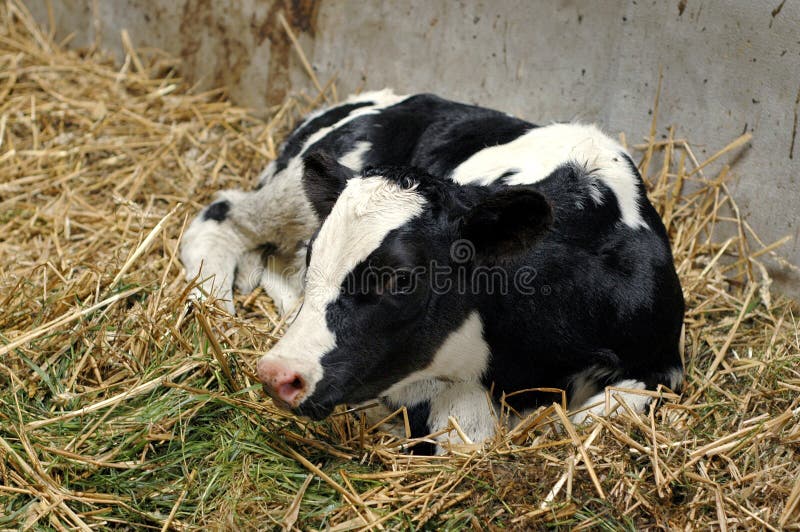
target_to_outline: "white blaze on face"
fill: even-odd
[[[426,200],[413,189],[403,189],[395,183],[378,176],[350,179],[321,228],[314,243],[307,273],[304,303],[297,317],[281,340],[262,358],[282,361],[288,368],[301,374],[306,384],[305,397],[310,396],[323,375],[321,357],[336,346],[336,336],[328,328],[326,317],[327,306],[338,298],[342,284],[353,269],[377,249],[389,232],[400,227],[421,213]]]

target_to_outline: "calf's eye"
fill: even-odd
[[[401,271],[392,276],[387,282],[388,286],[385,286],[385,292],[390,294],[399,295],[409,294],[413,292],[415,287],[415,278],[411,272]]]
[[[416,185],[416,181],[410,176],[404,176],[399,180],[399,184],[402,189],[408,190],[412,188]]]

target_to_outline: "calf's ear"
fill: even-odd
[[[513,187],[491,194],[469,209],[460,221],[460,237],[470,242],[475,249],[475,258],[478,262],[491,263],[514,257],[528,250],[542,237],[552,224],[553,216],[552,209],[543,195],[534,189],[526,187]]]
[[[354,174],[350,169],[340,163],[332,156],[323,152],[315,152],[304,157],[303,186],[307,197],[318,216],[323,220],[327,217],[347,182]]]

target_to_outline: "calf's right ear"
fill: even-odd
[[[475,258],[481,263],[493,263],[499,260],[507,259],[526,252],[548,231],[553,221],[553,213],[550,205],[543,195],[533,188],[517,186],[493,193],[471,208],[461,219],[460,228],[460,237],[471,242],[475,249]]]
[[[303,186],[307,197],[319,218],[323,220],[327,217],[347,182],[354,174],[350,169],[340,163],[332,156],[323,152],[314,152],[304,158]]]

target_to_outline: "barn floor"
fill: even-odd
[[[259,115],[231,105],[221,92],[197,93],[178,77],[176,61],[155,50],[130,50],[121,69],[97,51],[69,52],[33,23],[20,3],[11,0],[0,7],[0,528],[71,529],[134,527],[145,529],[251,528],[348,529],[573,528],[741,528],[800,529],[800,341],[797,305],[768,293],[770,279],[762,263],[782,242],[762,242],[741,219],[725,185],[730,171],[714,157],[700,162],[679,130],[658,137],[656,123],[642,141],[628,142],[646,178],[650,194],[670,232],[687,300],[685,356],[688,382],[682,396],[664,392],[658,408],[645,416],[623,411],[617,418],[559,430],[564,411],[556,405],[537,411],[516,430],[502,435],[482,449],[464,446],[441,458],[415,458],[399,452],[400,440],[364,428],[356,415],[344,413],[314,424],[278,412],[252,379],[256,358],[280,336],[283,324],[264,294],[239,298],[236,318],[210,306],[190,306],[176,250],[183,226],[219,188],[252,186],[259,171],[275,156],[276,144],[302,112],[336,97],[332,90],[313,98],[297,98]],[[742,149],[748,136],[733,139],[723,155]]]

